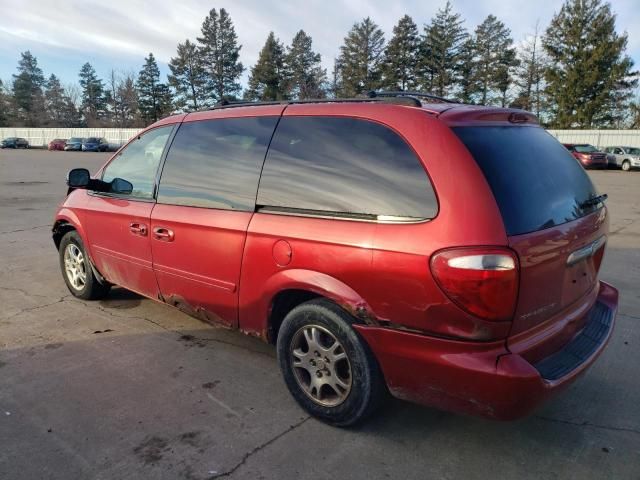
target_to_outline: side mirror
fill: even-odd
[[[89,185],[90,179],[90,172],[85,168],[75,168],[68,172],[66,181],[68,186],[72,188],[85,188]]]
[[[133,185],[128,181],[121,178],[115,177],[111,182],[111,192],[119,194],[131,194],[133,189]]]

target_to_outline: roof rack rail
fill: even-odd
[[[456,101],[421,92],[399,91],[370,91],[360,97],[350,98],[336,98],[314,99],[295,100],[261,101],[229,100],[225,99],[216,103],[211,109],[217,109],[250,106],[285,105],[318,103],[348,103],[371,102],[386,102],[404,104],[410,104],[411,106],[422,107],[422,98],[444,103],[458,103]]]
[[[209,110],[224,108],[229,108],[247,106],[255,106],[274,105],[287,104],[289,101],[257,101],[235,100],[226,100],[226,99],[215,103]]]
[[[443,103],[459,103],[457,101],[438,96],[423,92],[409,91],[375,91],[373,90],[368,92],[368,96],[371,98],[386,97],[405,97],[424,98],[435,101]]]
[[[384,102],[406,104],[410,103],[413,106],[421,107],[422,104],[419,99],[407,96],[397,97],[390,97],[370,98],[371,97],[348,98],[316,99],[293,100],[271,101],[229,101],[219,102],[207,110],[214,110],[239,107],[258,106],[281,105],[307,104],[316,103],[352,103],[375,102]],[[396,98],[396,102],[392,101]]]

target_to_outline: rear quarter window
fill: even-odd
[[[594,211],[597,207],[582,207],[583,202],[597,195],[596,191],[588,175],[576,159],[552,136],[540,127],[515,126],[511,127],[484,126],[480,127],[458,127],[453,129],[472,155],[484,174],[500,209],[508,236],[516,235],[545,229],[577,219]]]
[[[373,218],[398,217],[413,219],[432,219],[437,213],[437,201],[427,174],[416,154],[398,134],[383,125],[362,119],[335,117],[285,117],[279,123],[265,161],[258,194],[258,205],[312,213]]]

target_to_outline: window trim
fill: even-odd
[[[112,162],[122,154],[122,153],[130,144],[139,139],[144,135],[160,128],[171,128],[169,135],[165,144],[156,170],[151,198],[141,197],[124,194],[113,193],[107,192],[89,191],[90,195],[101,197],[119,199],[124,199],[132,201],[138,201],[148,203],[156,203],[156,199],[157,195],[159,178],[159,172],[161,165],[163,165],[170,146],[177,130],[176,126],[181,123],[174,123],[172,124],[166,124],[145,130],[132,138],[112,156],[106,164],[98,172],[100,180],[103,179],[105,171]]]
[[[286,108],[276,125],[264,158],[256,194],[256,213],[261,213],[312,218],[320,218],[383,224],[418,224],[431,222],[440,215],[441,208],[438,191],[432,177],[425,164],[422,157],[411,142],[396,127],[377,119],[361,115],[344,114],[286,114]],[[410,150],[418,161],[428,180],[434,195],[435,203],[434,215],[430,217],[419,217],[358,214],[351,214],[344,212],[336,212],[321,210],[314,210],[257,204],[265,164],[270,152],[271,146],[280,125],[280,120],[285,117],[290,118],[320,118],[353,119],[373,123],[388,129],[398,136]],[[356,218],[359,216],[364,218]]]
[[[431,222],[433,218],[427,218],[383,215],[363,214],[353,213],[355,214],[349,214],[345,212],[337,212],[322,210],[314,210],[291,207],[286,207],[262,205],[256,205],[255,213],[259,213],[288,216],[336,220],[383,224],[417,224]]]

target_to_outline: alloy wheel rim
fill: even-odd
[[[323,406],[334,407],[344,402],[351,391],[352,379],[351,366],[348,357],[344,348],[334,335],[325,328],[318,325],[304,325],[293,335],[290,347],[290,358],[293,371],[296,381],[305,394],[314,402]]]
[[[86,262],[83,253],[77,245],[71,243],[66,246],[64,257],[65,272],[69,282],[74,289],[79,291],[83,289],[86,283]]]

